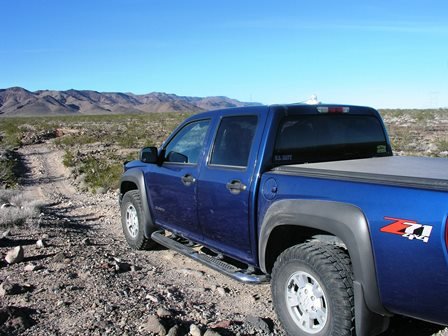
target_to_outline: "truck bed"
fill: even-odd
[[[385,157],[315,163],[279,166],[273,169],[273,172],[284,174],[290,174],[310,177],[332,179],[359,182],[391,185],[434,190],[448,191],[448,159],[439,158],[391,156]]]

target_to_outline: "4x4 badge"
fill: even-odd
[[[381,228],[380,231],[382,232],[394,234],[413,240],[413,239],[420,240],[426,243],[428,242],[432,231],[432,226],[420,224],[415,221],[411,220],[401,219],[389,217],[384,217],[384,219],[393,222]]]

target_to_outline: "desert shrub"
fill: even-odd
[[[69,168],[75,166],[75,158],[71,150],[67,149],[64,154],[63,157],[63,162],[64,166]]]
[[[98,190],[111,190],[117,188],[122,170],[122,162],[136,159],[140,148],[151,145],[160,146],[162,142],[177,125],[190,114],[182,113],[155,113],[153,114],[135,115],[87,116],[59,117],[60,123],[71,131],[62,137],[55,139],[54,143],[60,148],[64,149],[63,163],[67,167],[71,167],[73,176],[81,181],[80,185],[93,191]]]
[[[18,169],[18,164],[19,164],[18,160],[16,156],[13,151],[7,150],[0,150],[0,188],[4,187],[9,188],[16,186],[18,179],[17,173]]]
[[[413,115],[418,123],[423,125],[427,123],[432,120],[433,120],[434,116],[434,112],[430,110],[416,110],[418,111],[414,111]]]
[[[82,162],[80,169],[80,173],[85,175],[85,182],[89,189],[95,192],[100,189],[105,191],[110,190],[117,189],[119,184],[119,180],[121,175],[123,171],[122,164],[114,162],[111,162],[105,159],[97,159],[92,157],[88,157],[87,159]]]
[[[0,131],[2,135],[0,138],[1,139],[0,143],[3,148],[7,149],[11,149],[20,146],[20,139],[21,135],[20,130],[18,126],[19,122],[14,119],[2,119],[2,121],[0,124]]]
[[[33,200],[25,196],[21,191],[0,189],[0,228],[6,228],[23,225],[25,223],[29,220],[38,216],[41,208],[43,204],[39,201]]]
[[[404,128],[393,128],[389,130],[389,133],[392,149],[399,152],[412,150],[413,139],[413,135],[412,134],[408,129]]]
[[[4,160],[0,159],[0,187],[3,186],[10,188],[16,185],[17,181],[16,177],[13,171],[14,169],[14,163],[9,160]]]
[[[448,150],[448,138],[444,138],[446,139],[441,139],[436,142],[437,147],[440,152],[447,152]]]
[[[383,110],[379,110],[379,111],[383,118],[393,118],[393,117],[397,118],[401,117],[406,114],[405,110],[399,109],[381,109]]]

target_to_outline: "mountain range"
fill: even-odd
[[[68,90],[64,91],[46,90],[40,90],[32,92],[20,87],[13,87],[5,89],[0,89],[0,116],[19,116],[97,114],[147,113],[152,112],[197,112],[222,108],[237,107],[260,104],[243,102],[223,96],[205,97],[189,97],[157,92],[139,95],[131,93],[109,92],[100,92],[89,90]]]

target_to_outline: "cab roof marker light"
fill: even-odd
[[[318,112],[323,113],[347,113],[351,110],[350,109],[349,107],[340,107],[338,106],[334,107],[320,106],[318,107],[317,108]]]
[[[328,113],[328,107],[317,107],[318,112],[323,113]]]

